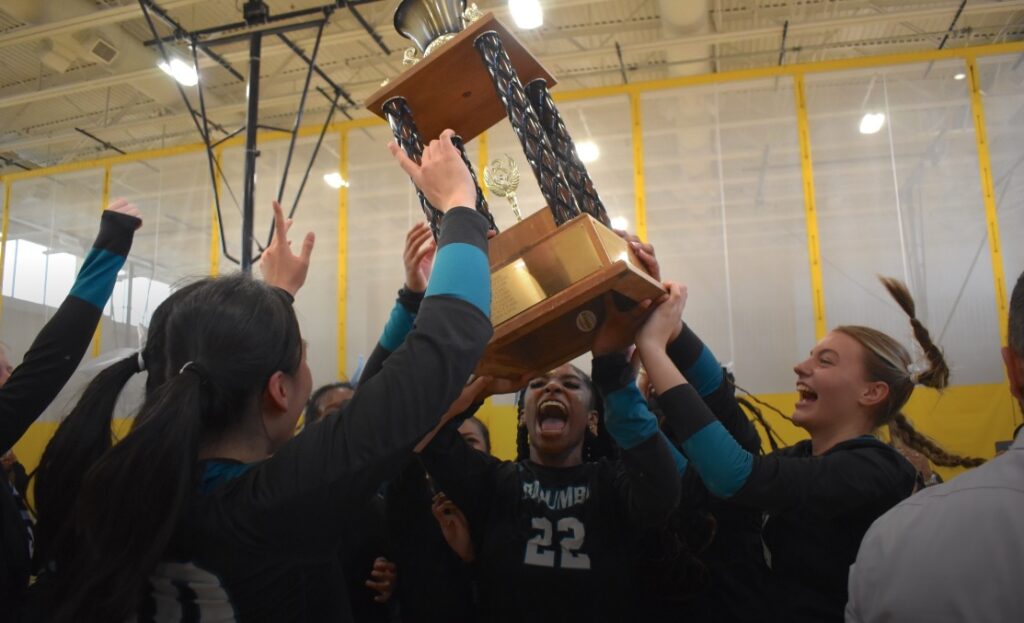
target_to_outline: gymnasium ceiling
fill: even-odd
[[[1024,39],[1024,0],[970,0],[959,14],[961,0],[542,0],[545,12],[542,28],[517,33],[567,89],[605,86],[674,76],[778,65],[796,63],[1005,42]],[[143,44],[152,37],[135,0],[0,0],[0,173],[112,155],[115,148],[129,152],[198,141],[198,135],[172,81],[156,67],[159,51]],[[390,20],[397,0],[359,3],[358,13],[381,39],[381,46],[348,8],[335,11],[325,31],[318,65],[358,103],[402,69],[402,52],[409,42],[395,33]],[[278,40],[267,40],[263,50],[261,123],[289,127],[302,90],[305,65]],[[211,119],[229,131],[240,126],[245,116],[246,84],[210,58],[200,58],[200,74]],[[157,0],[157,4],[189,31],[240,21],[240,0]],[[80,45],[98,37],[112,44],[120,54],[109,64],[89,59]],[[216,48],[238,75],[246,74],[247,45],[241,43]],[[319,6],[327,0],[267,0],[272,14]],[[307,107],[305,123],[316,123],[326,116],[330,102],[313,91]],[[478,0],[479,5],[511,23],[504,0]],[[315,30],[292,32],[292,40],[308,51],[312,46]],[[357,118],[368,113],[351,106],[344,112]],[[158,22],[161,35],[171,30]]]

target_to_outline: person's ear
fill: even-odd
[[[591,410],[587,416],[587,427],[591,434],[595,436],[599,435],[598,424],[598,412],[595,410]]]
[[[884,382],[879,381],[866,384],[859,397],[859,403],[865,406],[874,407],[885,401],[889,396],[889,385]]]
[[[274,410],[283,411],[287,411],[289,406],[288,402],[291,390],[290,380],[285,373],[281,371],[277,371],[272,375],[268,381],[264,391],[265,402],[267,406]]]

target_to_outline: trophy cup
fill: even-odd
[[[548,90],[556,81],[493,14],[466,14],[466,0],[402,0],[395,11],[395,30],[413,41],[423,57],[369,98],[367,108],[388,121],[398,143],[414,161],[420,161],[423,137],[433,138],[449,127],[461,137],[456,143],[476,182],[476,176],[460,141],[470,140],[505,118],[512,124],[547,205],[489,241],[489,258],[492,280],[492,320],[495,330],[477,373],[508,378],[546,371],[587,352],[604,317],[609,295],[619,304],[631,304],[661,295],[665,289],[645,272],[628,244],[610,229],[608,216]],[[500,180],[495,195],[514,198],[511,167],[501,173],[495,168],[486,175]],[[441,214],[420,194],[420,202],[436,236]],[[478,186],[476,207],[493,223],[486,201]]]

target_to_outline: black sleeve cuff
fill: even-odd
[[[695,433],[716,420],[715,416],[706,405],[697,391],[689,383],[683,383],[672,388],[658,396],[658,401],[677,440],[681,444],[687,440]]]
[[[272,286],[274,290],[283,296],[290,304],[294,304],[295,298],[291,293],[284,289],[276,286]]]
[[[406,286],[405,285],[398,293],[397,302],[408,311],[413,314],[417,314],[421,303],[425,295],[425,292],[416,292],[411,290]]]
[[[106,210],[102,213],[100,230],[94,243],[93,248],[105,250],[123,257],[127,256],[132,244],[134,233],[142,221],[138,218],[121,213]]]
[[[488,252],[487,235],[489,224],[486,218],[474,209],[466,207],[453,207],[446,212],[441,223],[441,230],[438,245],[439,250],[449,243],[466,243],[477,247],[486,254]]]
[[[700,338],[691,330],[688,324],[684,323],[682,330],[678,337],[667,345],[667,353],[672,361],[680,371],[684,371],[691,367],[697,360],[703,351],[704,344]]]
[[[596,357],[592,359],[592,381],[600,394],[606,395],[624,387],[634,381],[636,377],[633,368],[624,353],[618,352]]]

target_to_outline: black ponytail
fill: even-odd
[[[60,542],[51,549],[56,571],[54,603],[58,604],[55,621],[123,621],[133,613],[155,565],[166,556],[185,509],[198,484],[198,459],[202,445],[215,442],[259,414],[259,396],[271,376],[278,371],[295,375],[302,360],[302,340],[289,295],[243,274],[200,281],[166,310],[165,327],[146,348],[146,365],[167,381],[154,382],[128,436],[105,452],[82,478],[80,491]]]
[[[133,376],[145,367],[147,373],[146,395],[150,394],[167,379],[163,358],[167,320],[176,304],[206,282],[201,280],[183,285],[170,295],[153,313],[144,349],[111,365],[99,373],[88,385],[74,408],[60,424],[44,451],[39,466],[35,472],[35,497],[37,516],[35,558],[37,570],[49,565],[53,544],[59,540],[64,548],[71,548],[71,535],[65,533],[74,503],[78,496],[83,476],[111,446],[113,439],[112,426],[115,407],[123,389]],[[133,428],[140,423],[141,417],[133,419]]]
[[[69,516],[85,473],[112,445],[111,427],[116,403],[124,386],[139,370],[137,353],[106,367],[87,386],[77,404],[61,423],[44,451],[35,474],[35,503],[38,519],[35,531],[36,539],[35,557],[41,563],[48,561],[50,548]]]
[[[55,551],[59,602],[54,621],[110,621],[127,619],[134,610],[150,573],[165,553],[188,495],[196,483],[195,466],[201,431],[201,420],[210,415],[211,402],[200,378],[193,374],[178,374],[158,388],[141,409],[149,415],[145,421],[99,459],[84,477],[72,520],[73,538],[69,541],[78,551]]]

